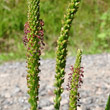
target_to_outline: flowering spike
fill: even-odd
[[[28,67],[27,73],[28,71],[27,79],[28,93],[30,97],[29,96],[29,100],[28,100],[31,106],[31,110],[38,110],[38,101],[39,99],[38,97],[39,85],[40,87],[39,82],[40,81],[39,74],[40,70],[39,68],[40,64],[39,60],[40,62],[41,49],[42,43],[44,46],[43,38],[44,32],[43,34],[43,29],[44,23],[40,18],[39,6],[40,0],[29,0],[28,5],[28,22],[26,22],[24,30],[25,35],[24,40],[24,42],[27,48],[27,69]]]
[[[80,97],[78,90],[78,89],[81,85],[83,83],[82,78],[83,74],[82,74],[81,59],[82,52],[79,48],[77,52],[77,53],[76,61],[73,69],[73,66],[71,66],[72,70],[71,68],[72,73],[70,74],[69,75],[69,80],[68,85],[69,85],[67,89],[68,90],[70,90],[69,101],[69,110],[77,110],[77,107],[78,103],[77,102],[79,101]]]
[[[64,20],[62,25],[63,25],[61,29],[60,37],[59,38],[57,43],[58,43],[57,53],[56,64],[56,74],[55,76],[56,80],[55,84],[54,84],[56,88],[55,91],[56,96],[54,102],[54,106],[55,110],[59,110],[60,104],[60,102],[61,100],[59,100],[59,96],[60,98],[61,99],[61,93],[64,91],[60,92],[62,91],[58,88],[61,88],[62,84],[64,81],[64,79],[65,71],[62,72],[62,69],[65,70],[66,61],[67,51],[67,47],[69,32],[72,22],[72,21],[74,18],[74,16],[77,11],[79,6],[80,0],[71,0],[71,4],[70,2],[66,15],[64,16]],[[59,82],[59,79],[61,79],[63,80]]]

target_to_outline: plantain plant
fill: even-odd
[[[83,83],[82,79],[83,75],[83,71],[84,73],[83,68],[82,66],[81,68],[81,59],[82,51],[79,49],[78,48],[76,60],[74,67],[72,66],[70,67],[72,68],[70,68],[72,72],[70,73],[69,74],[69,79],[68,77],[69,81],[67,87],[68,87],[67,90],[70,90],[69,101],[69,110],[77,110],[77,108],[80,97],[78,90],[79,87],[81,87],[81,83]]]
[[[34,110],[38,110],[39,92],[39,87],[40,87],[39,83],[40,79],[39,76],[40,68],[39,70],[40,62],[41,50],[45,44],[44,45],[43,39],[44,33],[43,29],[44,23],[42,19],[40,19],[40,0],[28,0],[28,20],[25,24],[24,32],[25,34],[23,40],[25,45],[27,49],[27,72],[28,72],[27,77],[27,82],[29,98],[28,103],[29,101],[31,108],[29,109]],[[74,16],[78,9],[81,0],[71,0],[71,1],[67,10],[67,12],[64,18],[62,25],[60,36],[57,43],[58,43],[57,51],[56,54],[57,54],[56,59],[56,67],[55,84],[54,82],[55,88],[54,92],[55,94],[54,105],[54,109],[56,110],[60,110],[61,94],[63,93],[63,89],[62,85],[64,82],[65,69],[67,52],[67,47],[69,35],[69,31],[71,27],[72,22],[74,18]],[[70,90],[69,101],[69,110],[77,110],[78,102],[80,98],[80,96],[78,90],[78,88],[82,85],[80,84],[84,82],[82,81],[83,73],[83,69],[81,66],[81,59],[82,51],[79,49],[78,48],[76,60],[74,67],[72,65],[71,67],[71,71],[72,71],[69,75],[68,91],[69,90]],[[105,110],[110,110],[110,96],[109,96]]]
[[[28,100],[31,106],[31,110],[37,110],[38,108],[38,101],[39,99],[38,97],[39,85],[40,87],[39,83],[39,79],[40,81],[39,74],[40,70],[39,68],[40,64],[39,60],[40,61],[41,50],[43,45],[44,45],[43,40],[43,27],[44,23],[43,22],[40,18],[40,14],[39,10],[40,6],[39,7],[40,1],[41,0],[28,0],[28,20],[25,25],[24,31],[25,35],[23,40],[25,45],[26,45],[27,49],[27,69],[28,67],[27,73],[28,71],[27,79],[28,93],[30,97],[29,96],[29,100]]]
[[[62,85],[64,81],[65,69],[66,62],[67,50],[67,46],[69,35],[69,33],[73,19],[74,19],[74,16],[78,9],[80,2],[80,0],[71,0],[71,1],[67,10],[67,12],[65,16],[64,17],[64,22],[63,20],[61,31],[60,36],[57,43],[58,43],[57,51],[56,54],[57,54],[56,61],[56,73],[55,78],[56,80],[54,86],[55,84],[56,89],[54,90],[55,96],[56,94],[54,101],[54,106],[55,110],[59,110],[60,107],[61,95],[63,92],[63,90]]]
[[[43,32],[43,27],[44,23],[40,18],[40,0],[28,0],[28,20],[25,25],[24,31],[25,35],[23,40],[25,45],[26,45],[27,51],[27,69],[28,67],[27,73],[28,71],[27,79],[28,93],[30,97],[29,96],[29,100],[28,100],[31,106],[31,110],[37,110],[38,108],[38,103],[39,97],[38,99],[39,87],[39,80],[40,80],[39,76],[40,68],[39,70],[40,62],[40,57],[41,53],[42,45],[44,45],[43,38],[44,33]],[[61,30],[61,34],[58,41],[57,57],[56,62],[56,73],[55,77],[56,79],[55,86],[56,88],[54,92],[55,92],[56,96],[54,102],[55,102],[54,106],[56,110],[59,110],[61,98],[61,93],[63,92],[62,83],[64,82],[65,68],[67,52],[67,44],[68,40],[69,32],[71,25],[73,19],[75,14],[77,11],[79,6],[80,0],[71,0],[71,2],[67,11],[67,13],[64,18],[63,26]]]

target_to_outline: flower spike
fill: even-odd
[[[55,96],[56,94],[54,101],[54,106],[55,110],[59,110],[60,107],[61,95],[63,91],[62,85],[64,81],[65,69],[66,62],[67,50],[67,46],[69,34],[69,32],[72,22],[74,18],[74,16],[78,9],[80,2],[80,0],[71,0],[71,4],[70,2],[68,9],[67,10],[66,16],[65,14],[64,19],[62,26],[60,36],[57,43],[58,43],[57,52],[56,51],[57,56],[56,61],[56,74],[55,76],[56,80],[55,84],[54,84],[56,88],[55,91]]]
[[[69,75],[69,79],[68,86],[67,90],[70,90],[69,101],[69,110],[77,110],[78,103],[80,99],[80,95],[78,91],[78,88],[80,88],[82,83],[83,83],[82,78],[83,76],[84,78],[83,72],[84,72],[82,67],[81,66],[81,56],[82,58],[81,54],[82,56],[82,51],[79,49],[78,48],[76,60],[74,67],[72,66],[71,65],[72,70],[71,68],[72,73],[70,74]]]
[[[38,110],[38,103],[39,99],[38,95],[39,87],[40,86],[39,83],[40,79],[39,76],[40,68],[39,70],[40,62],[39,63],[40,59],[41,51],[42,47],[42,43],[44,46],[43,37],[44,34],[43,29],[44,23],[40,18],[40,14],[39,10],[40,6],[39,7],[40,0],[28,0],[28,22],[26,22],[24,30],[25,35],[23,40],[25,45],[26,45],[27,51],[27,69],[28,67],[27,73],[28,71],[27,79],[28,93],[30,97],[29,98],[28,102],[29,102],[31,106],[31,110]]]

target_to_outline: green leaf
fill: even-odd
[[[110,110],[110,94],[108,98],[108,99],[105,110]]]

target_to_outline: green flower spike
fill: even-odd
[[[69,5],[69,9],[68,7],[67,13],[64,17],[63,26],[61,29],[60,38],[59,36],[58,43],[57,53],[56,64],[56,76],[55,74],[56,81],[54,85],[55,85],[56,89],[55,88],[54,92],[56,96],[54,100],[54,106],[55,110],[59,110],[60,107],[61,95],[63,91],[62,84],[64,82],[65,68],[66,63],[67,49],[67,44],[69,35],[69,31],[72,23],[72,21],[74,18],[74,16],[78,9],[80,2],[80,0],[71,0],[71,3]]]
[[[84,70],[83,72],[83,67],[79,66],[81,65],[81,59],[82,51],[79,49],[78,48],[76,60],[74,67],[74,69],[72,65],[71,67],[72,68],[70,68],[72,72],[73,73],[69,73],[70,77],[69,75],[69,85],[68,83],[69,88],[68,89],[70,90],[69,101],[69,110],[77,110],[78,103],[77,102],[79,101],[80,97],[78,92],[78,88],[82,85],[80,84],[84,82],[82,80],[83,74]]]
[[[31,110],[38,110],[38,99],[39,101],[38,97],[39,85],[40,87],[39,82],[39,76],[40,68],[39,70],[40,62],[39,64],[40,59],[42,44],[44,45],[43,40],[43,30],[42,26],[44,25],[43,21],[40,19],[39,6],[40,0],[28,0],[28,22],[26,22],[24,31],[25,33],[24,39],[23,39],[25,46],[26,44],[27,50],[27,69],[28,67],[27,73],[28,71],[27,79],[28,93],[30,97],[29,96],[29,100],[28,100],[31,106]]]

